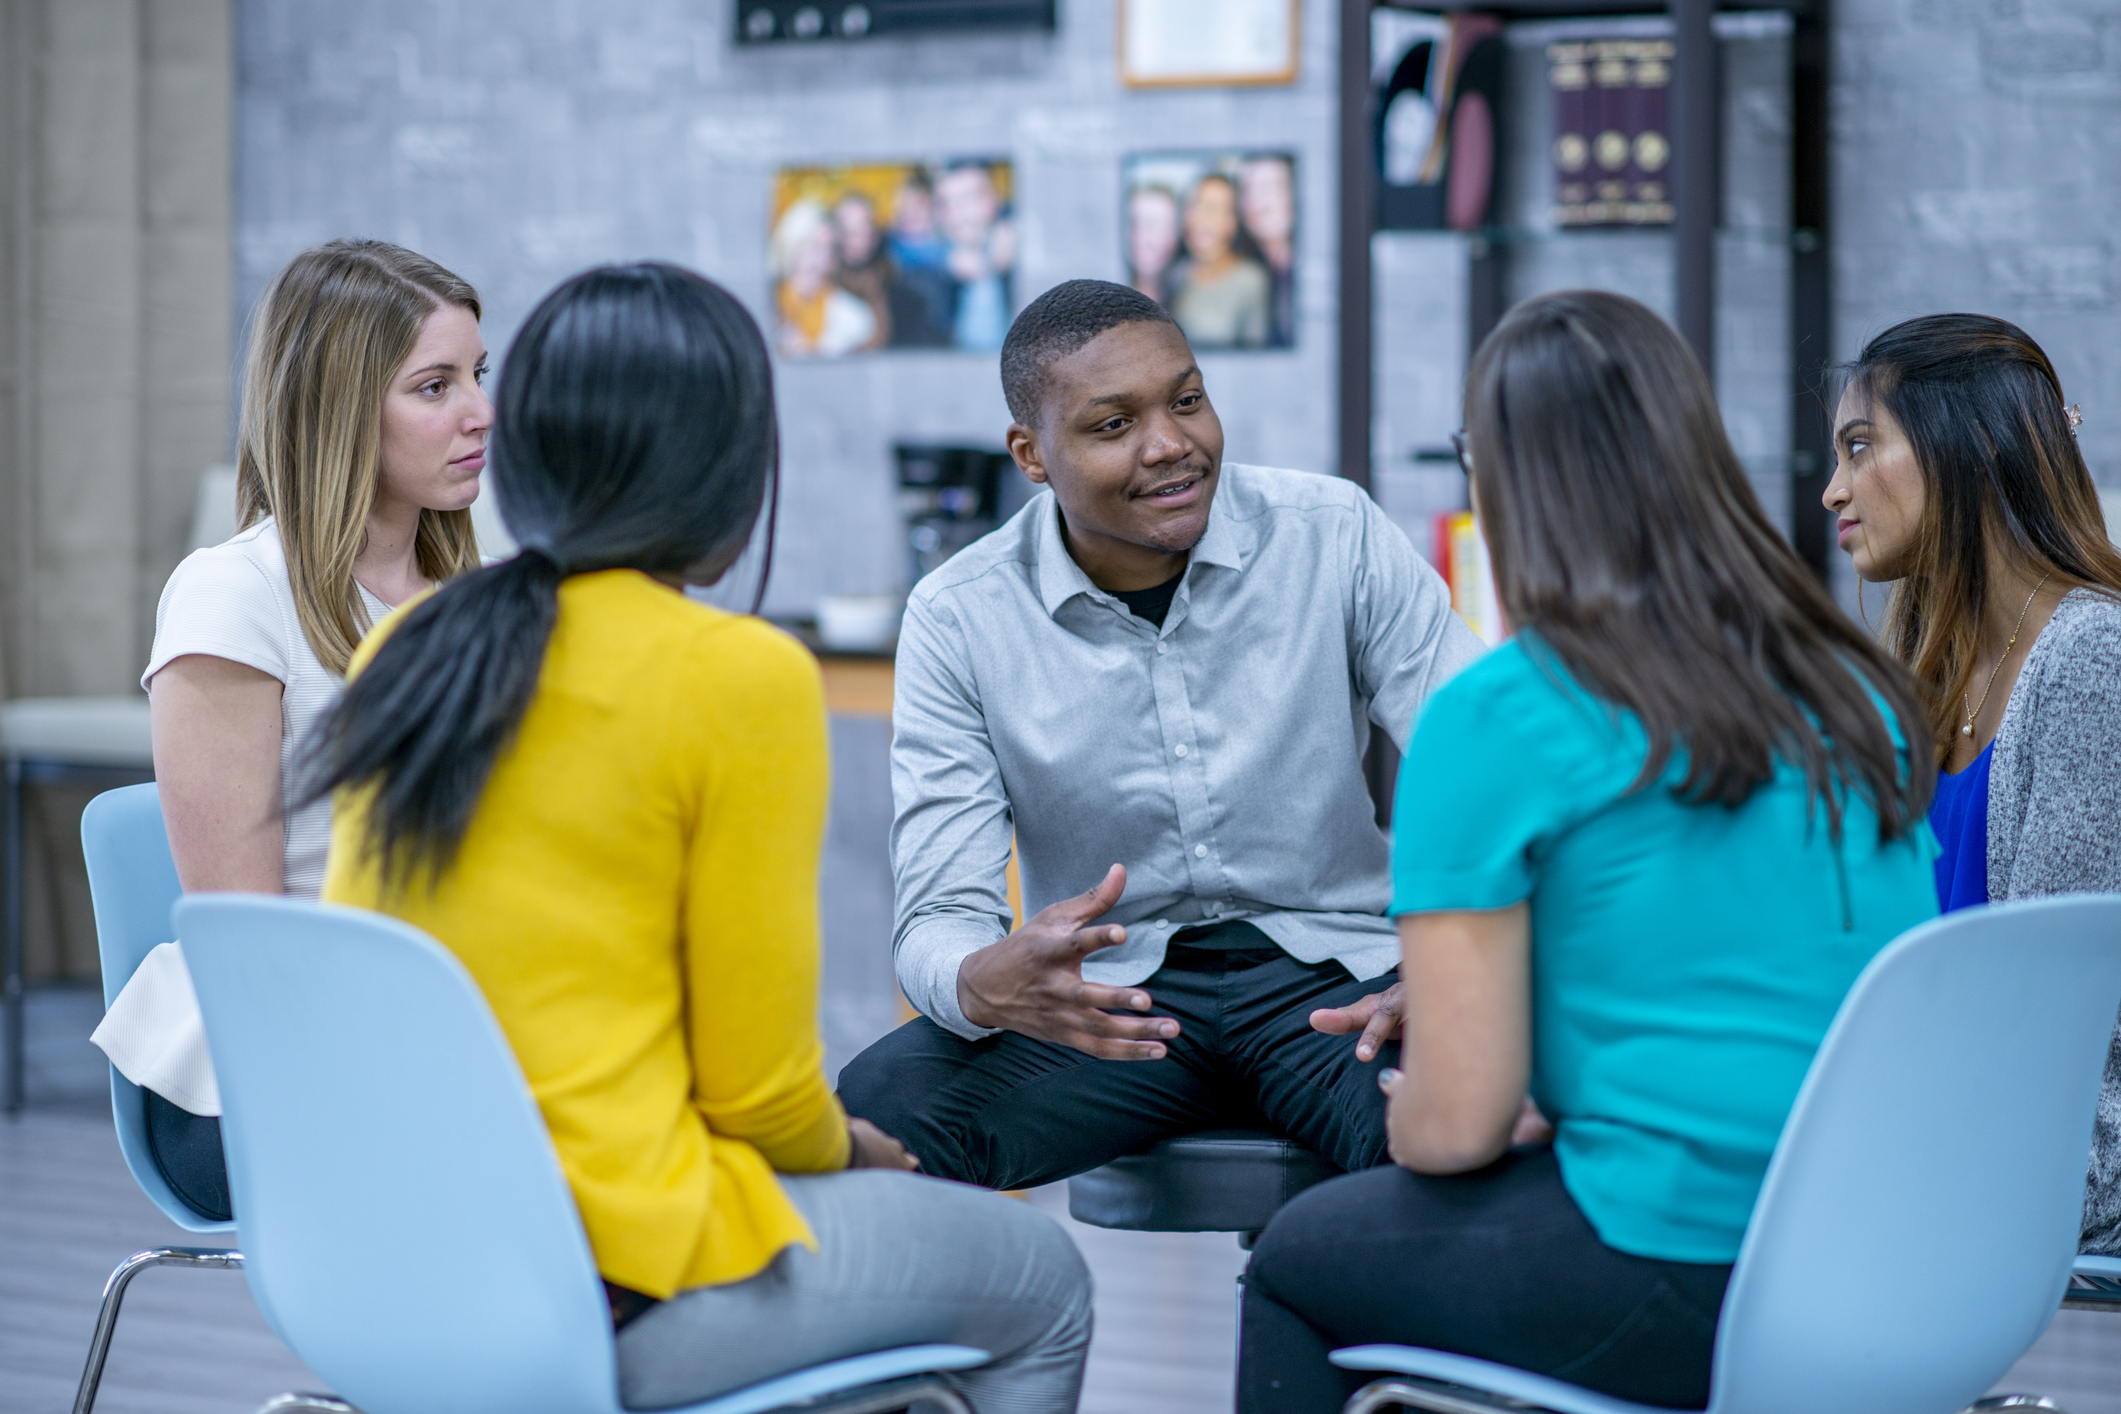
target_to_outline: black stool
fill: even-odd
[[[1277,1209],[1306,1188],[1342,1174],[1337,1166],[1283,1136],[1265,1131],[1233,1129],[1201,1132],[1164,1141],[1142,1153],[1122,1158],[1069,1180],[1069,1212],[1078,1221],[1110,1229],[1180,1232],[1235,1231],[1247,1251]]]

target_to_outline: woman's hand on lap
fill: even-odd
[[[900,1141],[885,1133],[867,1120],[849,1117],[850,1150],[848,1169],[872,1168],[912,1171],[919,1169],[919,1159],[908,1152]]]

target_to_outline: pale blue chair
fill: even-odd
[[[620,1414],[613,1337],[599,1273],[537,1105],[484,998],[457,959],[417,929],[364,910],[247,895],[191,894],[175,913],[216,1060],[234,1204],[242,1216],[247,1278],[267,1321],[339,1396],[284,1396],[269,1408],[403,1414]],[[928,1401],[954,1414],[972,1411],[942,1373],[988,1363],[987,1351],[929,1344],[828,1363],[687,1408],[681,1414],[754,1414],[798,1407],[810,1414],[866,1414]]]
[[[181,892],[154,783],[109,790],[89,801],[80,823],[97,933],[104,993],[107,1008],[153,948],[172,939],[171,910]],[[137,1184],[161,1212],[181,1228],[200,1234],[234,1233],[237,1226],[196,1211],[169,1187],[151,1153],[147,1130],[145,1093],[111,1066],[110,1073],[114,1123],[122,1155]],[[240,1268],[243,1256],[232,1248],[168,1247],[139,1252],[121,1262],[108,1279],[73,1414],[88,1414],[93,1407],[123,1298],[133,1278],[151,1266],[181,1266],[214,1269]]]
[[[2121,997],[2121,897],[2072,896],[1963,911],[1910,930],[1872,960],[1845,1001],[1811,1067],[1776,1149],[1726,1293],[1714,1354],[1709,1414],[1790,1414],[1794,1411],[1861,1411],[1865,1414],[1953,1414],[1975,1404],[2044,1331],[2072,1279],[2095,1103]],[[1499,1364],[1421,1348],[1372,1344],[1333,1352],[1333,1363],[1352,1370],[1393,1372],[1349,1400],[1348,1414],[1399,1406],[1458,1414],[1530,1408],[1568,1414],[1656,1414],[1660,1411]],[[2010,1407],[2054,1406],[2018,1395]]]

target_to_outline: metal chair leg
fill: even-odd
[[[799,1407],[809,1414],[888,1414],[892,1411],[915,1409],[924,1403],[946,1414],[977,1414],[972,1406],[956,1388],[941,1375],[924,1375],[868,1388],[854,1393],[841,1402],[829,1398],[816,1405],[805,1404]]]
[[[1357,1391],[1343,1407],[1343,1414],[1370,1414],[1394,1406],[1430,1411],[1434,1414],[1502,1414],[1506,1411],[1523,1410],[1526,1406],[1484,1398],[1476,1391],[1441,1386],[1395,1376],[1377,1380]]]
[[[4,892],[4,912],[0,912],[0,1008],[5,1014],[4,1060],[0,1060],[0,1108],[10,1119],[20,1114],[24,1103],[25,1042],[24,1037],[24,939],[22,781],[21,762],[10,755],[0,765],[0,893]]]
[[[90,1414],[95,1401],[123,1298],[133,1278],[148,1267],[169,1266],[221,1269],[241,1269],[244,1257],[236,1250],[182,1247],[146,1250],[135,1254],[116,1266],[106,1284],[95,1331],[73,1409],[73,1414]]]
[[[801,1405],[808,1414],[881,1414],[908,1409],[924,1402],[941,1410],[943,1414],[977,1414],[963,1396],[940,1376],[921,1376],[864,1389],[843,1400]],[[330,1394],[289,1392],[275,1396],[260,1407],[256,1414],[362,1414],[355,1406]]]

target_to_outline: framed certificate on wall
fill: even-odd
[[[1300,43],[1301,0],[1118,0],[1118,56],[1122,81],[1129,87],[1148,87],[1288,84],[1297,78]]]

